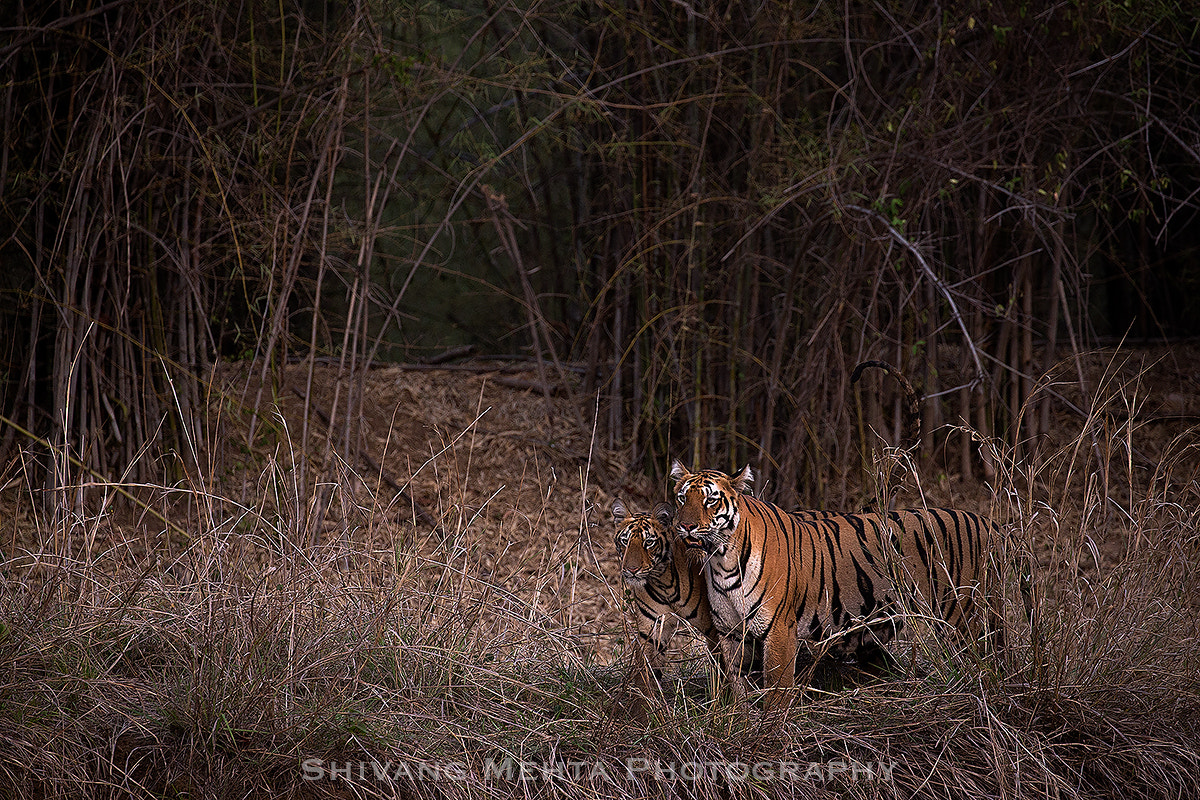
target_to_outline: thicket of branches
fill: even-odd
[[[926,438],[944,422],[966,421],[986,433],[1027,440],[1048,432],[1051,396],[1043,392],[1019,420],[1040,376],[1101,337],[1175,335],[1190,330],[1183,282],[1194,282],[1192,224],[1198,185],[1197,46],[1187,19],[1164,6],[1129,12],[1109,3],[895,3],[610,7],[595,51],[606,116],[594,135],[602,147],[587,216],[612,218],[595,253],[587,350],[596,362],[618,364],[605,388],[613,399],[611,430],[630,434],[652,462],[665,462],[672,452],[727,468],[753,460],[785,499],[821,503],[828,482],[853,467],[864,421],[883,430],[880,410],[855,406],[847,381],[849,368],[864,358],[886,358],[939,398],[925,406]],[[956,440],[964,472],[974,466],[970,447]]]
[[[3,454],[11,456],[14,443],[43,458],[47,489],[57,489],[93,480],[158,481],[211,472],[208,375],[216,357],[256,358],[263,373],[303,339],[327,343],[328,335],[316,329],[323,283],[353,278],[353,265],[339,262],[351,249],[343,219],[334,217],[329,199],[347,129],[352,126],[349,79],[358,57],[339,46],[354,35],[355,18],[337,23],[297,10],[201,2],[157,3],[118,0],[110,3],[4,3],[8,25],[0,55],[5,80],[3,153],[0,329],[3,333]]]
[[[386,357],[418,358],[457,342],[534,359],[545,382],[575,385],[588,412],[597,392],[609,441],[633,441],[635,466],[660,471],[676,456],[725,467],[752,460],[783,502],[835,503],[857,467],[863,434],[893,413],[867,392],[861,406],[847,385],[848,369],[866,357],[894,361],[934,398],[925,406],[927,449],[948,442],[963,470],[985,469],[962,437],[930,432],[959,419],[1016,441],[1046,433],[1054,395],[1036,390],[1039,377],[1103,338],[1194,333],[1194,220],[1200,177],[1197,46],[1190,16],[1171,4],[1071,3],[731,3],[229,4],[117,2],[5,4],[4,93],[2,276],[4,454],[42,452],[50,488],[90,478],[160,480],[205,465],[208,370],[217,359],[250,358],[262,379],[286,358],[334,357],[348,379],[327,413],[341,423],[316,465],[353,448],[363,366]],[[269,426],[265,389],[246,403]]]

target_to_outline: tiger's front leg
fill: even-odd
[[[669,643],[677,625],[676,620],[663,617],[652,619],[640,617],[638,627],[638,653],[636,657],[637,683],[639,688],[647,693],[652,693],[660,684]]]
[[[789,708],[794,696],[791,690],[795,685],[795,668],[797,653],[797,633],[795,624],[788,626],[779,625],[770,630],[764,643],[764,688],[768,690],[764,703],[764,709],[770,711]]]
[[[752,654],[753,648],[751,642],[742,628],[738,627],[726,634],[722,635],[720,640],[722,660],[721,668],[736,702],[740,705],[746,704],[746,693],[745,678],[742,673],[741,667],[747,655]]]

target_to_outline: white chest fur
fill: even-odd
[[[748,619],[752,604],[745,591],[757,583],[762,569],[762,554],[753,551],[744,565],[739,562],[739,549],[736,544],[731,544],[709,558],[705,568],[709,601],[717,628],[725,633],[744,625],[753,632],[760,633],[757,629],[766,626],[757,624],[760,620]]]

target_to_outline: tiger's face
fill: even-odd
[[[622,561],[622,579],[632,586],[641,585],[656,577],[670,566],[672,535],[670,528],[674,511],[667,503],[659,504],[652,513],[630,513],[619,499],[614,502],[612,509],[617,526],[615,540],[617,549]]]
[[[675,528],[687,547],[699,548],[709,555],[722,555],[729,544],[739,521],[737,498],[740,493],[749,491],[754,476],[748,465],[734,477],[715,470],[703,470],[692,474],[677,459],[672,466],[671,475],[676,481],[675,489],[678,508],[675,517]]]

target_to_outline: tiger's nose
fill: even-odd
[[[677,527],[677,533],[686,546],[691,547],[700,547],[703,543],[698,533],[699,525],[691,525],[679,524]]]

